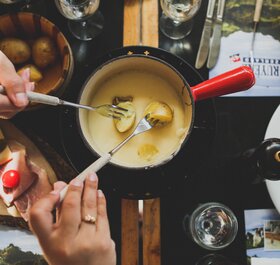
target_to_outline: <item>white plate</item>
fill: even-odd
[[[265,139],[272,138],[280,138],[280,104],[272,116],[267,128],[265,135]],[[268,180],[266,180],[266,185],[270,196],[275,206],[279,213],[280,213],[280,180],[276,181]]]

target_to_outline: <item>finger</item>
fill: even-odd
[[[25,90],[24,80],[17,74],[14,66],[11,62],[3,52],[0,52],[0,70],[1,74],[0,83],[4,86],[8,96],[12,102],[12,103],[18,107],[24,107],[28,104],[28,100],[26,95]]]
[[[0,102],[1,112],[7,112],[16,113],[23,109],[23,108],[16,107],[6,95],[4,95],[0,94]]]
[[[99,232],[105,235],[108,234],[106,235],[110,236],[110,231],[107,213],[106,202],[105,196],[101,190],[98,190],[97,195],[97,220],[96,224],[97,232]]]
[[[17,74],[12,72],[13,73],[9,73],[9,79],[4,80],[2,83],[4,86],[7,94],[9,98],[15,106],[19,107],[23,107],[27,106],[29,102],[26,93],[25,88],[25,84],[23,80]]]
[[[55,191],[53,191],[35,203],[31,209],[29,213],[29,223],[31,230],[39,237],[37,238],[45,240],[48,238],[52,231],[53,225],[53,217],[52,212],[56,205],[59,200],[59,193]]]
[[[30,68],[27,68],[23,70],[20,76],[21,76],[25,84],[25,91],[33,91],[35,88],[35,84],[34,82],[30,82]]]
[[[53,188],[56,192],[60,193],[59,192],[66,186],[68,185],[64,182],[62,181],[58,181],[53,184]],[[60,206],[59,208],[58,206],[56,209],[56,222],[58,222],[61,210]],[[56,223],[55,227],[58,227],[58,224]]]
[[[25,84],[25,87],[26,91],[34,91],[35,87],[35,83],[33,82],[29,82]]]
[[[64,182],[62,181],[58,181],[53,184],[53,188],[54,190],[59,192],[66,186],[68,185]]]
[[[0,112],[0,119],[9,119],[13,117],[17,112],[13,112],[15,113],[11,112],[13,113],[9,112]]]
[[[24,82],[27,83],[30,81],[30,68],[25,68],[20,75]]]
[[[89,175],[86,180],[85,183],[84,192],[82,200],[82,219],[83,219],[87,216],[92,216],[93,218],[97,218],[97,194],[98,180],[97,176],[94,172],[93,174]],[[81,228],[81,232],[86,231],[84,232],[88,233],[88,228],[95,228],[95,226],[88,222],[82,222]]]
[[[81,223],[81,200],[83,188],[83,182],[77,179],[73,179],[69,184],[68,190],[66,194],[65,198],[61,205],[58,226],[62,229],[60,230],[66,234],[64,235],[76,235],[78,231],[79,227]]]

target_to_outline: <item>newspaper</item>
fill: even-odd
[[[276,209],[256,209],[252,210],[245,210],[244,214],[245,216],[245,227],[246,249],[248,264],[255,265],[267,265],[280,264],[280,216]]]
[[[254,58],[252,63],[251,61],[250,52],[253,35],[253,17],[255,5],[255,0],[228,0],[226,4],[220,52],[217,64],[209,72],[209,78],[213,77],[237,67],[244,65],[251,66],[256,77],[256,84],[250,89],[246,91],[230,94],[225,96],[237,97],[268,96],[280,96],[280,20],[280,1],[266,0],[263,4],[261,19],[255,35],[254,48]]]

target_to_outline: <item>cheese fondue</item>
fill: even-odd
[[[173,111],[173,118],[172,122],[163,127],[158,128],[156,127],[148,131],[134,137],[117,152],[113,156],[111,161],[116,164],[128,167],[145,167],[157,164],[169,159],[179,150],[182,143],[186,136],[190,123],[191,115],[186,115],[186,108],[188,108],[183,101],[182,97],[176,89],[166,80],[160,76],[144,70],[126,70],[112,75],[94,89],[94,93],[88,103],[93,106],[111,103],[115,97],[123,97],[130,96],[133,98],[132,102],[136,110],[136,120],[134,126],[127,132],[121,133],[117,130],[112,119],[106,118],[93,111],[88,111],[86,118],[87,129],[90,136],[88,140],[95,151],[101,155],[111,150],[132,133],[139,120],[143,117],[144,111],[148,104],[154,101],[161,101],[167,103]],[[151,154],[143,155],[143,150],[152,150]],[[149,148],[143,148],[143,146],[149,146]]]

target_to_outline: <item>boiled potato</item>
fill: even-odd
[[[30,70],[30,81],[33,82],[39,82],[43,77],[43,76],[39,69],[35,66],[31,64],[27,64],[29,65],[26,65],[17,71],[17,72],[20,76],[21,74],[25,69],[29,68]]]
[[[27,61],[28,61],[31,56],[31,50],[27,43],[24,41],[20,39],[16,38],[4,38],[4,39],[0,41],[0,50],[10,59],[12,63],[17,64],[23,63]]]
[[[138,154],[141,159],[149,161],[153,159],[155,155],[159,152],[156,146],[152,144],[142,144],[138,149]]]
[[[117,105],[121,102],[129,101],[131,102],[133,101],[133,97],[131,96],[116,96],[118,97],[114,97],[113,102],[114,105]]]
[[[54,63],[55,62],[57,53],[55,45],[53,41],[48,37],[41,37],[37,39],[36,39],[32,46],[32,57],[35,64],[37,66],[40,68],[44,68]]]
[[[155,126],[160,127],[165,125],[171,122],[173,118],[173,112],[169,105],[165,104],[167,103],[157,101],[153,101],[147,106],[144,112],[144,116],[147,116],[147,119],[152,121],[157,120],[159,121],[155,124]]]
[[[118,121],[118,119],[114,119],[114,121],[116,128],[119,132],[125,132],[127,131],[134,125],[136,116],[135,111],[134,105],[129,101],[125,101],[127,102],[121,102],[118,104],[116,105],[122,108],[126,109],[129,111],[129,115],[121,117]]]

